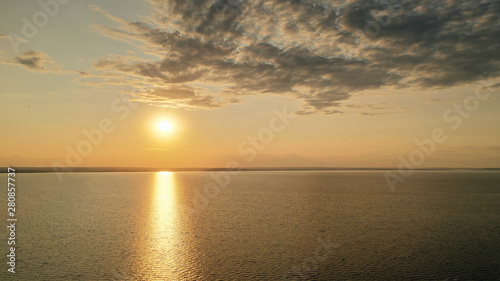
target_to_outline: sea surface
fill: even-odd
[[[465,171],[417,171],[391,191],[382,171],[247,171],[238,173],[207,172],[66,173],[62,175],[62,182],[54,173],[17,173],[16,274],[7,272],[8,232],[2,227],[0,280],[450,280],[500,280],[500,171]],[[0,174],[0,180],[5,186],[0,196],[3,224],[7,225],[7,174]]]

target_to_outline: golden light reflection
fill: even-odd
[[[145,258],[149,264],[148,267],[147,280],[156,280],[159,278],[162,280],[177,280],[179,268],[183,265],[182,255],[180,252],[181,245],[179,233],[179,226],[177,208],[176,186],[173,172],[157,172],[154,176],[154,189],[152,193],[152,199],[150,213],[150,232],[148,244],[148,252]]]
[[[173,179],[173,172],[157,172],[155,175],[154,202],[155,202],[154,207],[157,221],[157,225],[161,226],[164,230],[167,228],[172,228],[173,226],[175,214],[176,214],[175,209],[176,198],[175,189],[175,183]]]

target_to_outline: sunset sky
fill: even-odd
[[[68,167],[68,152],[83,149],[82,141],[92,146],[75,167],[224,167],[230,159],[249,167],[295,166],[306,167],[398,167],[400,156],[406,157],[418,147],[414,142],[432,138],[434,128],[441,128],[447,138],[425,157],[421,167],[500,167],[500,27],[500,1],[321,1],[317,0],[289,1],[269,0],[263,1],[147,0],[69,1],[42,0],[38,1],[0,1],[0,165],[51,167],[56,162]],[[102,132],[102,140],[93,142],[82,132]],[[165,133],[158,128],[163,120],[173,127]],[[259,146],[253,146],[249,138],[256,137]],[[110,132],[101,131],[102,123]]]

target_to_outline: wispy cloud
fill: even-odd
[[[0,60],[0,63],[5,64],[18,65],[23,66],[33,71],[45,73],[50,72],[54,72],[58,73],[62,71],[61,67],[47,54],[42,52],[36,51],[26,51],[21,54],[16,56],[11,60]]]
[[[444,148],[439,151],[439,153],[446,154],[462,154],[466,153],[481,154],[485,154],[489,155],[494,154],[499,154],[500,152],[500,147],[499,145],[477,146],[465,145],[467,146],[460,146]]]

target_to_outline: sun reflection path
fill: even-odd
[[[173,172],[157,172],[155,175],[154,186],[150,217],[150,222],[149,249],[148,253],[149,257],[144,257],[149,260],[149,271],[147,274],[149,280],[156,280],[156,278],[167,278],[164,280],[176,280],[179,276],[179,271],[183,265],[182,255],[179,251],[181,242],[180,239],[177,206],[177,201],[176,186]]]
[[[153,210],[153,216],[156,222],[154,225],[156,225],[157,229],[163,232],[167,231],[168,232],[174,229],[175,225],[177,212],[176,211],[176,198],[174,176],[172,172],[157,172],[155,175],[154,198]]]

